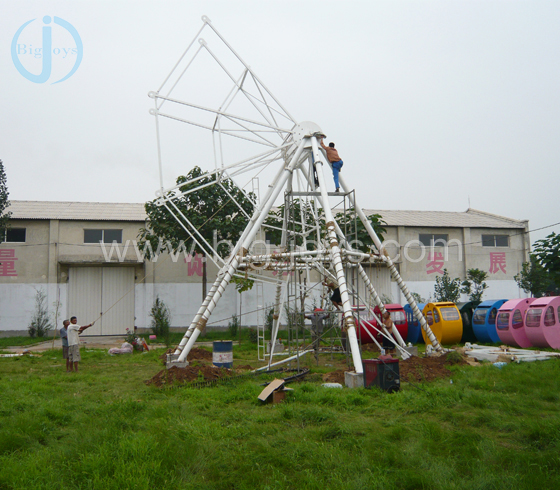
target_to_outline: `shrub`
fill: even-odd
[[[228,324],[228,329],[231,339],[234,340],[237,336],[239,331],[240,325],[239,317],[237,315],[233,315],[231,318],[230,322]]]
[[[168,348],[170,344],[170,328],[171,318],[169,309],[161,299],[157,295],[150,313],[152,319],[150,327],[154,335],[163,339]]]
[[[46,292],[42,289],[36,290],[35,303],[35,311],[28,327],[28,332],[30,337],[44,337],[52,327],[51,321],[49,317],[48,309],[46,303]]]

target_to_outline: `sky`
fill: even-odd
[[[149,92],[157,89],[202,25],[201,16],[205,15],[297,121],[314,121],[335,144],[344,162],[343,175],[364,209],[464,211],[469,207],[515,219],[529,219],[532,242],[560,229],[560,203],[558,188],[560,141],[560,1],[377,1],[373,0],[165,1],[0,1],[0,151],[12,200],[144,202],[154,199],[159,182],[155,125]],[[179,124],[161,129],[176,147],[163,153],[166,186],[196,165],[213,169],[211,142],[191,127]],[[10,50],[19,28],[34,19],[17,37],[17,58],[28,73],[40,74],[45,59],[33,55],[42,42],[40,26],[47,26],[44,16],[62,18],[76,30],[83,44],[83,57],[75,73],[58,83],[76,62],[76,44],[69,31],[52,22],[52,50],[51,75],[45,83],[33,83],[17,69]],[[214,89],[201,79],[193,78],[202,100]]]

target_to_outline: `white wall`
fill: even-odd
[[[135,306],[136,326],[140,328],[149,328],[151,320],[149,313],[157,295],[167,305],[171,313],[171,327],[185,328],[189,326],[202,303],[202,287],[200,283],[183,283],[151,284],[137,284],[135,288],[136,300]],[[213,312],[209,321],[209,327],[216,326],[227,326],[232,316],[240,314],[240,295],[233,285],[229,285]],[[242,300],[241,311],[242,315],[241,324],[245,326],[253,326],[257,324],[257,294],[254,286],[253,290],[242,293]],[[274,285],[264,283],[262,305],[273,304],[275,292]]]
[[[0,284],[0,333],[5,332],[21,332],[21,334],[27,334],[27,330],[35,310],[35,300],[38,289],[42,289],[47,294],[47,298],[46,302],[48,307],[50,316],[54,324],[56,309],[56,303],[60,289],[60,302],[58,310],[58,328],[60,328],[62,320],[66,318],[67,313],[66,309],[67,299],[67,284],[62,284],[58,285],[54,284],[37,283],[25,284]]]
[[[47,301],[52,319],[55,314],[55,304],[58,294],[60,294],[58,317],[58,329],[63,319],[67,318],[67,284],[51,285],[40,284],[0,284],[0,333],[16,331],[26,335],[28,326],[35,310],[35,298],[37,289],[43,289],[48,295]],[[157,294],[171,310],[173,327],[185,328],[189,326],[202,302],[201,283],[187,283],[153,284],[147,283],[135,285],[135,325],[141,328],[149,328],[150,324],[149,312]],[[240,296],[233,285],[229,285],[210,318],[209,326],[226,327],[232,316],[240,312]],[[528,296],[511,280],[497,281],[486,281],[490,287],[485,293],[483,299],[506,299],[523,298]],[[256,286],[252,290],[242,293],[242,315],[241,324],[245,326],[255,326],[258,320]],[[433,297],[435,282],[427,281],[409,281],[407,285],[410,291],[418,293],[425,298]],[[275,300],[275,285],[266,283],[263,286],[263,298],[258,302],[264,305],[272,305]],[[395,303],[406,304],[406,300],[396,283],[391,282],[391,296]],[[320,288],[316,288],[306,304],[311,307],[314,300],[319,303]],[[462,295],[461,301],[468,301],[466,295]]]

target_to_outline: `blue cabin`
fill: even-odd
[[[408,304],[404,305],[404,310],[406,315],[408,326],[408,332],[406,340],[407,344],[409,342],[413,344],[424,343],[422,334],[422,330],[419,321],[415,317],[412,310],[411,306]],[[422,312],[427,303],[416,303],[421,312]]]
[[[509,300],[506,299],[499,300],[488,300],[481,303],[474,311],[472,319],[472,328],[478,341],[488,343],[497,343],[501,342],[496,329],[496,320],[498,311],[503,304]]]

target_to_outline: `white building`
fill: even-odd
[[[156,296],[160,296],[171,310],[173,327],[187,328],[202,302],[202,262],[200,257],[163,254],[156,261],[146,260],[136,245],[139,230],[145,226],[144,204],[12,201],[9,210],[12,214],[11,227],[0,246],[0,334],[21,334],[25,332],[35,309],[37,290],[46,292],[48,306],[53,316],[58,315],[58,322],[73,315],[78,316],[78,324],[96,320],[95,326],[86,332],[90,335],[121,334],[135,325],[142,329],[150,326],[149,312]],[[520,221],[470,209],[465,212],[397,211],[367,211],[380,214],[387,223],[386,248],[395,260],[410,290],[426,298],[433,294],[435,279],[446,268],[451,276],[463,279],[468,269],[477,268],[489,272],[487,298],[515,298],[525,296],[513,279],[528,258],[530,244],[527,221]],[[255,325],[257,304],[273,304],[275,287],[265,283],[262,299],[252,290],[240,295],[230,285],[208,325],[225,326],[232,314],[239,314],[242,302],[242,312],[253,312],[242,317],[242,325]],[[376,289],[394,302],[403,303],[404,299],[384,266],[371,266],[368,272]],[[208,263],[208,283],[213,283],[218,268]]]

